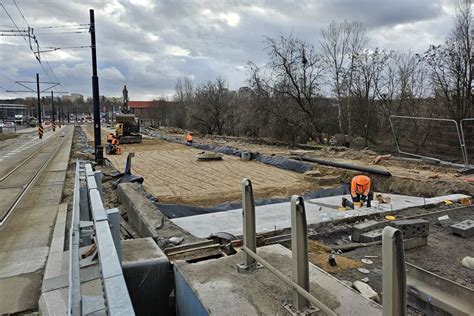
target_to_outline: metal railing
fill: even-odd
[[[463,138],[458,124],[455,120],[434,118],[418,117],[400,116],[392,115],[389,119],[397,149],[399,153],[419,158],[435,159],[447,162],[467,165]]]
[[[257,269],[259,264],[275,275],[293,289],[292,305],[283,305],[293,314],[310,314],[318,308],[327,315],[337,315],[333,310],[309,293],[309,271],[307,226],[304,202],[302,197],[294,195],[291,200],[291,223],[292,279],[289,278],[257,254],[255,208],[251,181],[243,178],[242,183],[243,225],[243,245],[242,249],[243,261],[238,267],[238,271],[242,273],[249,272]],[[406,275],[403,244],[403,237],[400,231],[392,227],[386,226],[383,232],[382,249],[383,261],[383,316],[400,315],[406,315]]]
[[[84,299],[81,294],[80,273],[81,262],[85,259],[80,258],[80,245],[90,238],[94,238],[96,249],[91,259],[98,261],[103,291],[103,300],[107,315],[134,315],[133,307],[131,301],[122,271],[121,262],[120,229],[118,209],[106,210],[103,205],[101,195],[101,184],[96,180],[101,178],[101,174],[93,171],[91,164],[86,164],[81,169],[81,163],[77,160],[76,167],[73,208],[70,232],[70,250],[68,302],[68,315],[84,315]],[[81,189],[87,191],[82,197],[87,197],[87,201],[81,200]],[[80,221],[80,218],[89,218],[91,214],[93,221]]]
[[[309,278],[308,245],[306,216],[303,197],[294,195],[291,200],[291,221],[292,243],[292,260],[293,264],[292,279],[289,278],[275,268],[256,253],[256,231],[255,208],[251,181],[247,179],[242,179],[243,220],[244,230],[243,243],[243,263],[238,266],[238,272],[250,271],[257,268],[257,262],[266,268],[293,289],[293,298],[291,306],[284,305],[292,313],[298,313],[309,314],[316,310],[311,304],[318,308],[327,315],[338,315],[322,302],[309,293]]]
[[[466,164],[472,164],[474,161],[474,118],[469,118],[461,120],[460,124],[460,128],[461,134],[463,141],[464,151]]]

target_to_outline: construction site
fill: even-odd
[[[116,124],[103,124],[98,131],[92,124],[66,124],[53,131],[49,125],[40,144],[33,143],[34,135],[27,129],[20,136],[2,140],[2,238],[10,241],[3,243],[0,286],[2,295],[1,313],[37,311],[41,314],[113,314],[208,315],[260,314],[395,315],[473,315],[473,252],[474,220],[472,200],[474,185],[471,165],[445,161],[433,154],[417,158],[334,145],[310,144],[285,144],[267,139],[205,135],[168,127],[139,127],[132,113],[125,123],[118,117]],[[370,180],[368,189],[357,202],[358,187],[353,183],[362,177]],[[104,149],[102,161],[94,149],[96,136],[100,136]],[[467,150],[461,158],[471,159],[469,143],[461,141]],[[463,136],[471,132],[470,125],[465,125]],[[402,133],[397,139],[403,152]],[[127,113],[127,101],[124,97],[123,113]]]
[[[35,97],[1,99],[0,155],[0,315],[153,315],[176,316],[199,315],[405,315],[474,316],[474,55],[472,47],[472,1],[439,5],[453,22],[451,34],[441,41],[427,31],[414,32],[413,23],[402,35],[394,36],[408,21],[384,25],[383,33],[373,24],[339,19],[346,5],[335,4],[337,13],[332,21],[321,25],[316,42],[295,35],[303,32],[300,24],[290,34],[275,33],[281,26],[293,30],[293,21],[306,21],[313,37],[315,20],[328,20],[317,14],[334,10],[321,4],[291,8],[232,4],[233,13],[213,4],[174,3],[105,1],[98,11],[98,42],[94,9],[89,9],[89,23],[84,23],[84,3],[62,4],[41,18],[43,8],[27,7],[14,1],[0,5],[13,29],[0,30],[0,45],[16,46],[3,37],[21,37],[39,64],[35,81],[10,79],[9,75],[30,76],[33,70],[7,65],[17,59],[5,56],[0,63],[0,88],[9,93],[34,93]],[[372,35],[389,36],[391,41],[431,39],[424,53],[395,51],[375,46],[368,39]],[[83,33],[90,35],[90,46],[69,39],[40,48],[38,38]],[[92,80],[84,79],[84,56],[74,50],[90,49]],[[199,32],[186,28],[178,32],[156,24],[168,16],[173,17],[169,27],[192,24]],[[268,30],[258,51],[251,47],[259,28]],[[419,7],[396,4],[396,12],[416,11]],[[72,89],[86,94],[61,91],[58,76]],[[148,46],[153,46],[152,56],[139,53]],[[31,13],[38,27],[33,28],[26,17]],[[105,47],[98,64],[96,48]],[[152,22],[145,28],[139,25],[149,17]],[[221,62],[230,56],[239,62]],[[213,71],[228,71],[228,78]],[[53,56],[51,66],[43,54]],[[186,35],[178,47],[179,34]],[[231,47],[226,53],[214,50]],[[247,29],[236,31],[247,22]]]

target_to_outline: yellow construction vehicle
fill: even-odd
[[[128,105],[128,92],[126,86],[124,86],[123,93],[123,100],[121,110],[122,114],[117,114],[115,118],[116,122],[115,129],[115,136],[119,141],[120,144],[135,143],[142,143],[142,136],[140,133],[140,125],[138,120],[133,113],[131,115]]]

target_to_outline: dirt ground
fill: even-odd
[[[405,261],[474,290],[474,271],[462,266],[461,261],[465,256],[472,256],[474,252],[473,237],[463,238],[453,235],[448,227],[443,227],[437,223],[437,218],[443,214],[431,214],[419,218],[430,221],[430,231],[427,245],[405,251]],[[319,261],[309,259],[314,263],[341,280],[347,280],[353,282],[368,276],[370,286],[380,294],[382,290],[382,245],[376,245],[356,249],[336,256],[336,262],[341,261],[341,269],[327,268],[328,253]],[[315,241],[323,250],[328,245],[343,244],[349,241],[350,231],[345,230],[334,233],[327,232],[324,236],[316,237]],[[453,224],[467,219],[474,219],[474,207],[447,211]],[[347,259],[355,260],[361,264],[360,266],[369,270],[370,274],[363,274],[357,270],[357,266],[346,268]],[[429,210],[423,209],[406,211],[407,215],[419,212],[425,213],[439,211],[439,207]],[[365,264],[360,261],[367,255],[374,264]],[[310,246],[310,259],[315,254],[321,253],[321,251],[314,251]]]
[[[220,136],[204,136],[194,135],[195,142],[211,144],[218,146],[227,146],[268,155],[277,155],[285,157],[294,156],[295,150],[301,152],[308,156],[343,163],[376,168],[389,171],[393,176],[389,178],[372,174],[374,189],[378,191],[427,197],[446,194],[459,193],[474,195],[474,182],[467,182],[466,178],[470,178],[474,176],[460,174],[456,168],[443,165],[436,165],[413,161],[400,160],[395,157],[389,160],[382,160],[376,166],[372,162],[379,154],[371,150],[358,150],[342,147],[310,145],[301,148],[287,145],[269,140],[248,138]],[[317,165],[314,167],[325,173],[341,175],[341,180],[347,183],[356,172]],[[182,130],[171,128],[160,128],[159,131],[167,135],[185,138]]]
[[[160,202],[197,205],[198,206],[212,206],[220,203],[239,200],[241,196],[241,180],[246,177],[252,180],[255,198],[276,197],[285,197],[295,194],[300,194],[318,187],[315,183],[305,180],[302,174],[280,169],[256,161],[245,162],[237,157],[224,155],[223,160],[215,161],[198,161],[198,155],[201,151],[187,146],[154,139],[144,139],[141,144],[121,144],[122,155],[105,155],[116,169],[123,170],[128,152],[134,152],[135,156],[132,160],[132,173],[145,177],[144,186],[147,191],[157,197]],[[92,126],[86,126],[85,131],[89,139],[93,139]]]

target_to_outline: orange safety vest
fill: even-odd
[[[187,134],[186,139],[186,141],[191,142],[193,141],[193,136],[191,134]]]
[[[358,194],[367,196],[369,194],[371,183],[370,178],[364,175],[358,175],[353,178],[351,182],[351,196],[355,197]]]

